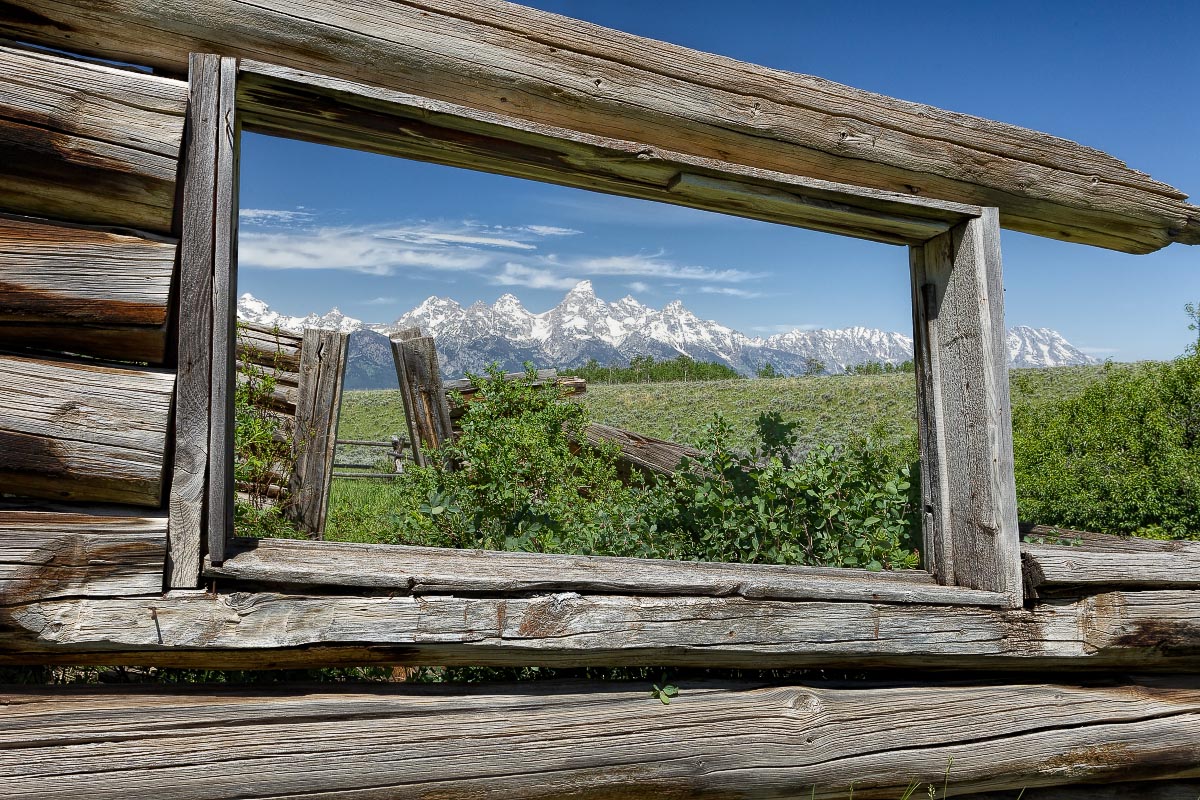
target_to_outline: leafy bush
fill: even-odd
[[[907,460],[865,439],[840,449],[818,448],[797,459],[795,429],[777,413],[762,414],[757,423],[758,444],[751,453],[732,449],[730,427],[719,415],[708,427],[701,457],[685,463],[671,479],[620,481],[616,448],[590,446],[584,440],[585,406],[562,400],[554,386],[536,387],[504,380],[497,369],[474,380],[479,389],[464,418],[462,437],[439,453],[434,466],[408,469],[388,494],[409,497],[391,511],[392,542],[426,545],[720,561],[858,566],[874,569],[914,567],[919,557],[912,546],[912,484]],[[443,458],[462,467],[456,470],[442,466]]]
[[[1102,381],[1061,402],[1014,409],[1014,442],[1017,488],[1022,520],[1089,530],[1167,538],[1200,538],[1200,354],[1194,344],[1185,355],[1169,363],[1143,365],[1137,370],[1106,368]]]

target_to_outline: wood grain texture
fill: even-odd
[[[209,460],[210,397],[212,375],[214,230],[220,67],[220,58],[210,54],[196,54],[191,58],[183,182],[179,211],[180,247],[176,401],[174,432],[174,465],[169,504],[170,525],[169,586],[184,589],[198,585],[204,533]]]
[[[296,462],[287,490],[293,501],[284,511],[312,539],[323,539],[337,438],[337,430],[348,348],[349,334],[329,330],[305,329],[303,338],[297,394],[294,447]]]
[[[174,375],[168,372],[0,354],[0,455],[0,485],[5,493],[62,500],[123,503],[156,507],[161,501]]]
[[[74,512],[0,510],[0,606],[57,597],[152,595],[161,594],[166,550],[167,521],[164,515],[140,516],[97,515],[82,509]]]
[[[413,336],[411,331],[404,331],[391,337],[391,345],[406,421],[410,431],[414,461],[419,465],[427,464],[430,452],[454,441],[452,414],[445,389],[441,380],[437,354],[433,337]],[[447,460],[446,467],[453,468]]]
[[[206,507],[207,551],[216,562],[222,560],[227,541],[234,535],[234,464],[236,327],[237,321],[237,240],[240,127],[235,108],[237,73],[237,59],[221,58],[219,64],[215,170],[216,190],[212,213],[213,234],[212,329],[212,359],[209,412],[208,477]]]
[[[1161,588],[1171,587],[1200,589],[1200,541],[1158,541],[1061,530],[1056,530],[1055,534],[1041,543],[1026,541],[1021,546],[1027,590],[1034,592],[1034,596],[1095,591],[1100,587]]]
[[[34,662],[47,653],[72,651],[81,654],[142,651],[142,663],[155,663],[157,652],[176,654],[191,649],[190,663],[218,667],[229,659],[247,665],[249,650],[278,661],[277,650],[309,647],[390,648],[403,663],[494,665],[656,665],[751,668],[794,667],[918,667],[926,669],[1080,670],[1126,668],[1196,672],[1200,665],[1200,593],[1185,591],[1111,592],[1073,602],[1050,603],[1028,610],[851,602],[750,600],[736,597],[663,598],[565,593],[525,597],[397,596],[331,596],[232,591],[214,596],[191,590],[153,599],[51,600],[8,607],[0,619],[0,646],[14,659],[22,656]]]
[[[330,0],[222,0],[200,8],[185,0],[109,0],[101,8],[62,0],[10,0],[0,14],[0,30],[18,38],[182,72],[189,51],[204,50],[273,62],[556,126],[653,147],[686,147],[689,154],[832,181],[1001,208],[1004,226],[1040,235],[1143,253],[1175,242],[1200,243],[1200,210],[1184,202],[1183,194],[1094,149],[1026,129],[869,93],[813,77],[772,70],[493,0],[409,0],[381,5]]]
[[[623,141],[562,127],[552,127],[504,115],[257,62],[244,62],[239,106],[249,128],[257,132],[638,197],[896,244],[923,242],[977,207],[822,181],[654,147],[635,141]]]
[[[1009,594],[1015,607],[1022,602],[1022,582],[1013,459],[997,211],[987,208],[981,217],[968,221],[914,249],[911,261],[915,313],[914,350],[916,355],[927,566],[940,582]]]
[[[994,593],[936,585],[929,574],[916,570],[877,574],[866,570],[692,562],[595,556],[581,556],[330,542],[316,543],[287,540],[237,539],[223,565],[205,567],[207,577],[308,586],[352,586],[390,589],[414,594],[465,593],[519,594],[531,592],[566,591],[655,595],[737,596],[755,599],[814,599],[937,604],[1002,605],[1007,599]]]
[[[10,212],[46,216],[69,221],[124,226],[163,233],[170,233],[186,100],[186,85],[182,82],[36,52],[0,47],[0,164],[0,208]]]
[[[102,800],[141,795],[202,800],[439,798],[609,798],[613,797],[846,799],[852,782],[854,798],[895,800],[911,782],[947,784],[954,798],[976,790],[1007,790],[1009,800],[1023,787],[1049,787],[1086,781],[1194,777],[1200,774],[1200,690],[1193,679],[1176,685],[1080,686],[1037,683],[998,686],[800,685],[681,681],[679,696],[667,707],[650,698],[647,685],[591,685],[569,682],[474,687],[264,688],[144,689],[133,687],[6,688],[0,698],[7,719],[0,736],[0,791],[33,800],[82,796]]]
[[[686,458],[695,459],[702,452],[690,446],[643,435],[612,426],[590,422],[584,430],[585,440],[594,445],[607,444],[619,447],[619,467],[625,470],[631,467],[645,474],[670,475],[677,470],[681,461]]]

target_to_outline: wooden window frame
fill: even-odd
[[[399,588],[420,592],[614,592],[681,597],[724,596],[1021,607],[1023,599],[1013,468],[998,210],[846,185],[667,151],[260,62],[193,53],[181,235],[180,345],[175,476],[170,499],[171,586],[196,586],[200,576],[293,584]],[[865,570],[455,550],[404,546],[233,539],[232,423],[237,227],[238,141],[241,129],[681,205],[909,247],[912,295],[926,570],[874,573]],[[199,563],[204,539],[208,558]]]

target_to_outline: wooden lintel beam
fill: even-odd
[[[18,39],[183,73],[191,50],[267,61],[553,126],[658,148],[686,148],[688,155],[842,183],[1000,208],[1002,224],[1016,230],[1135,253],[1150,252],[1174,242],[1200,244],[1200,208],[1185,202],[1186,195],[1095,149],[1044,133],[870,93],[814,77],[774,70],[633,35],[497,0],[406,0],[365,8],[335,0],[218,0],[198,5],[191,0],[107,0],[101,5],[59,0],[8,0],[0,11],[0,33]]]

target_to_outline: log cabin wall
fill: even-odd
[[[58,596],[144,595],[162,591],[167,528],[163,507],[170,478],[170,439],[175,378],[172,302],[178,264],[175,210],[187,99],[186,82],[14,46],[0,46],[0,501],[0,593],[5,603]]]
[[[667,707],[638,690],[554,685],[463,690],[397,687],[301,695],[286,691],[148,692],[13,690],[1,694],[0,795],[126,797],[135,786],[154,796],[361,798],[434,793],[444,797],[779,796],[846,797],[841,780],[865,775],[854,796],[896,798],[911,776],[970,792],[1139,779],[1140,787],[1030,791],[1031,798],[1138,796],[1194,800],[1200,758],[1200,544],[1136,542],[1052,531],[1022,548],[1025,607],[1007,608],[988,592],[937,586],[928,574],[879,576],[653,562],[280,541],[236,542],[222,563],[198,563],[201,519],[169,533],[195,535],[194,563],[168,565],[167,501],[174,490],[172,435],[180,371],[175,332],[196,321],[180,315],[179,202],[188,83],[9,45],[0,52],[0,500],[0,664],[121,664],[252,669],[360,664],[585,665],[879,670],[873,683],[816,686],[690,685]],[[789,174],[998,207],[1004,226],[1136,253],[1200,240],[1200,212],[1179,193],[1102,154],[1051,137],[657,43],[511,5],[471,0],[418,0],[362,7],[329,0],[240,2],[14,0],[0,4],[0,29],[11,36],[184,74],[194,50],[258,59],[469,105],[483,113],[608,136],[654,167],[671,145],[691,148],[666,160],[728,159]],[[728,187],[682,180],[652,190],[722,204]],[[759,194],[744,202],[760,207],[785,196]]]

